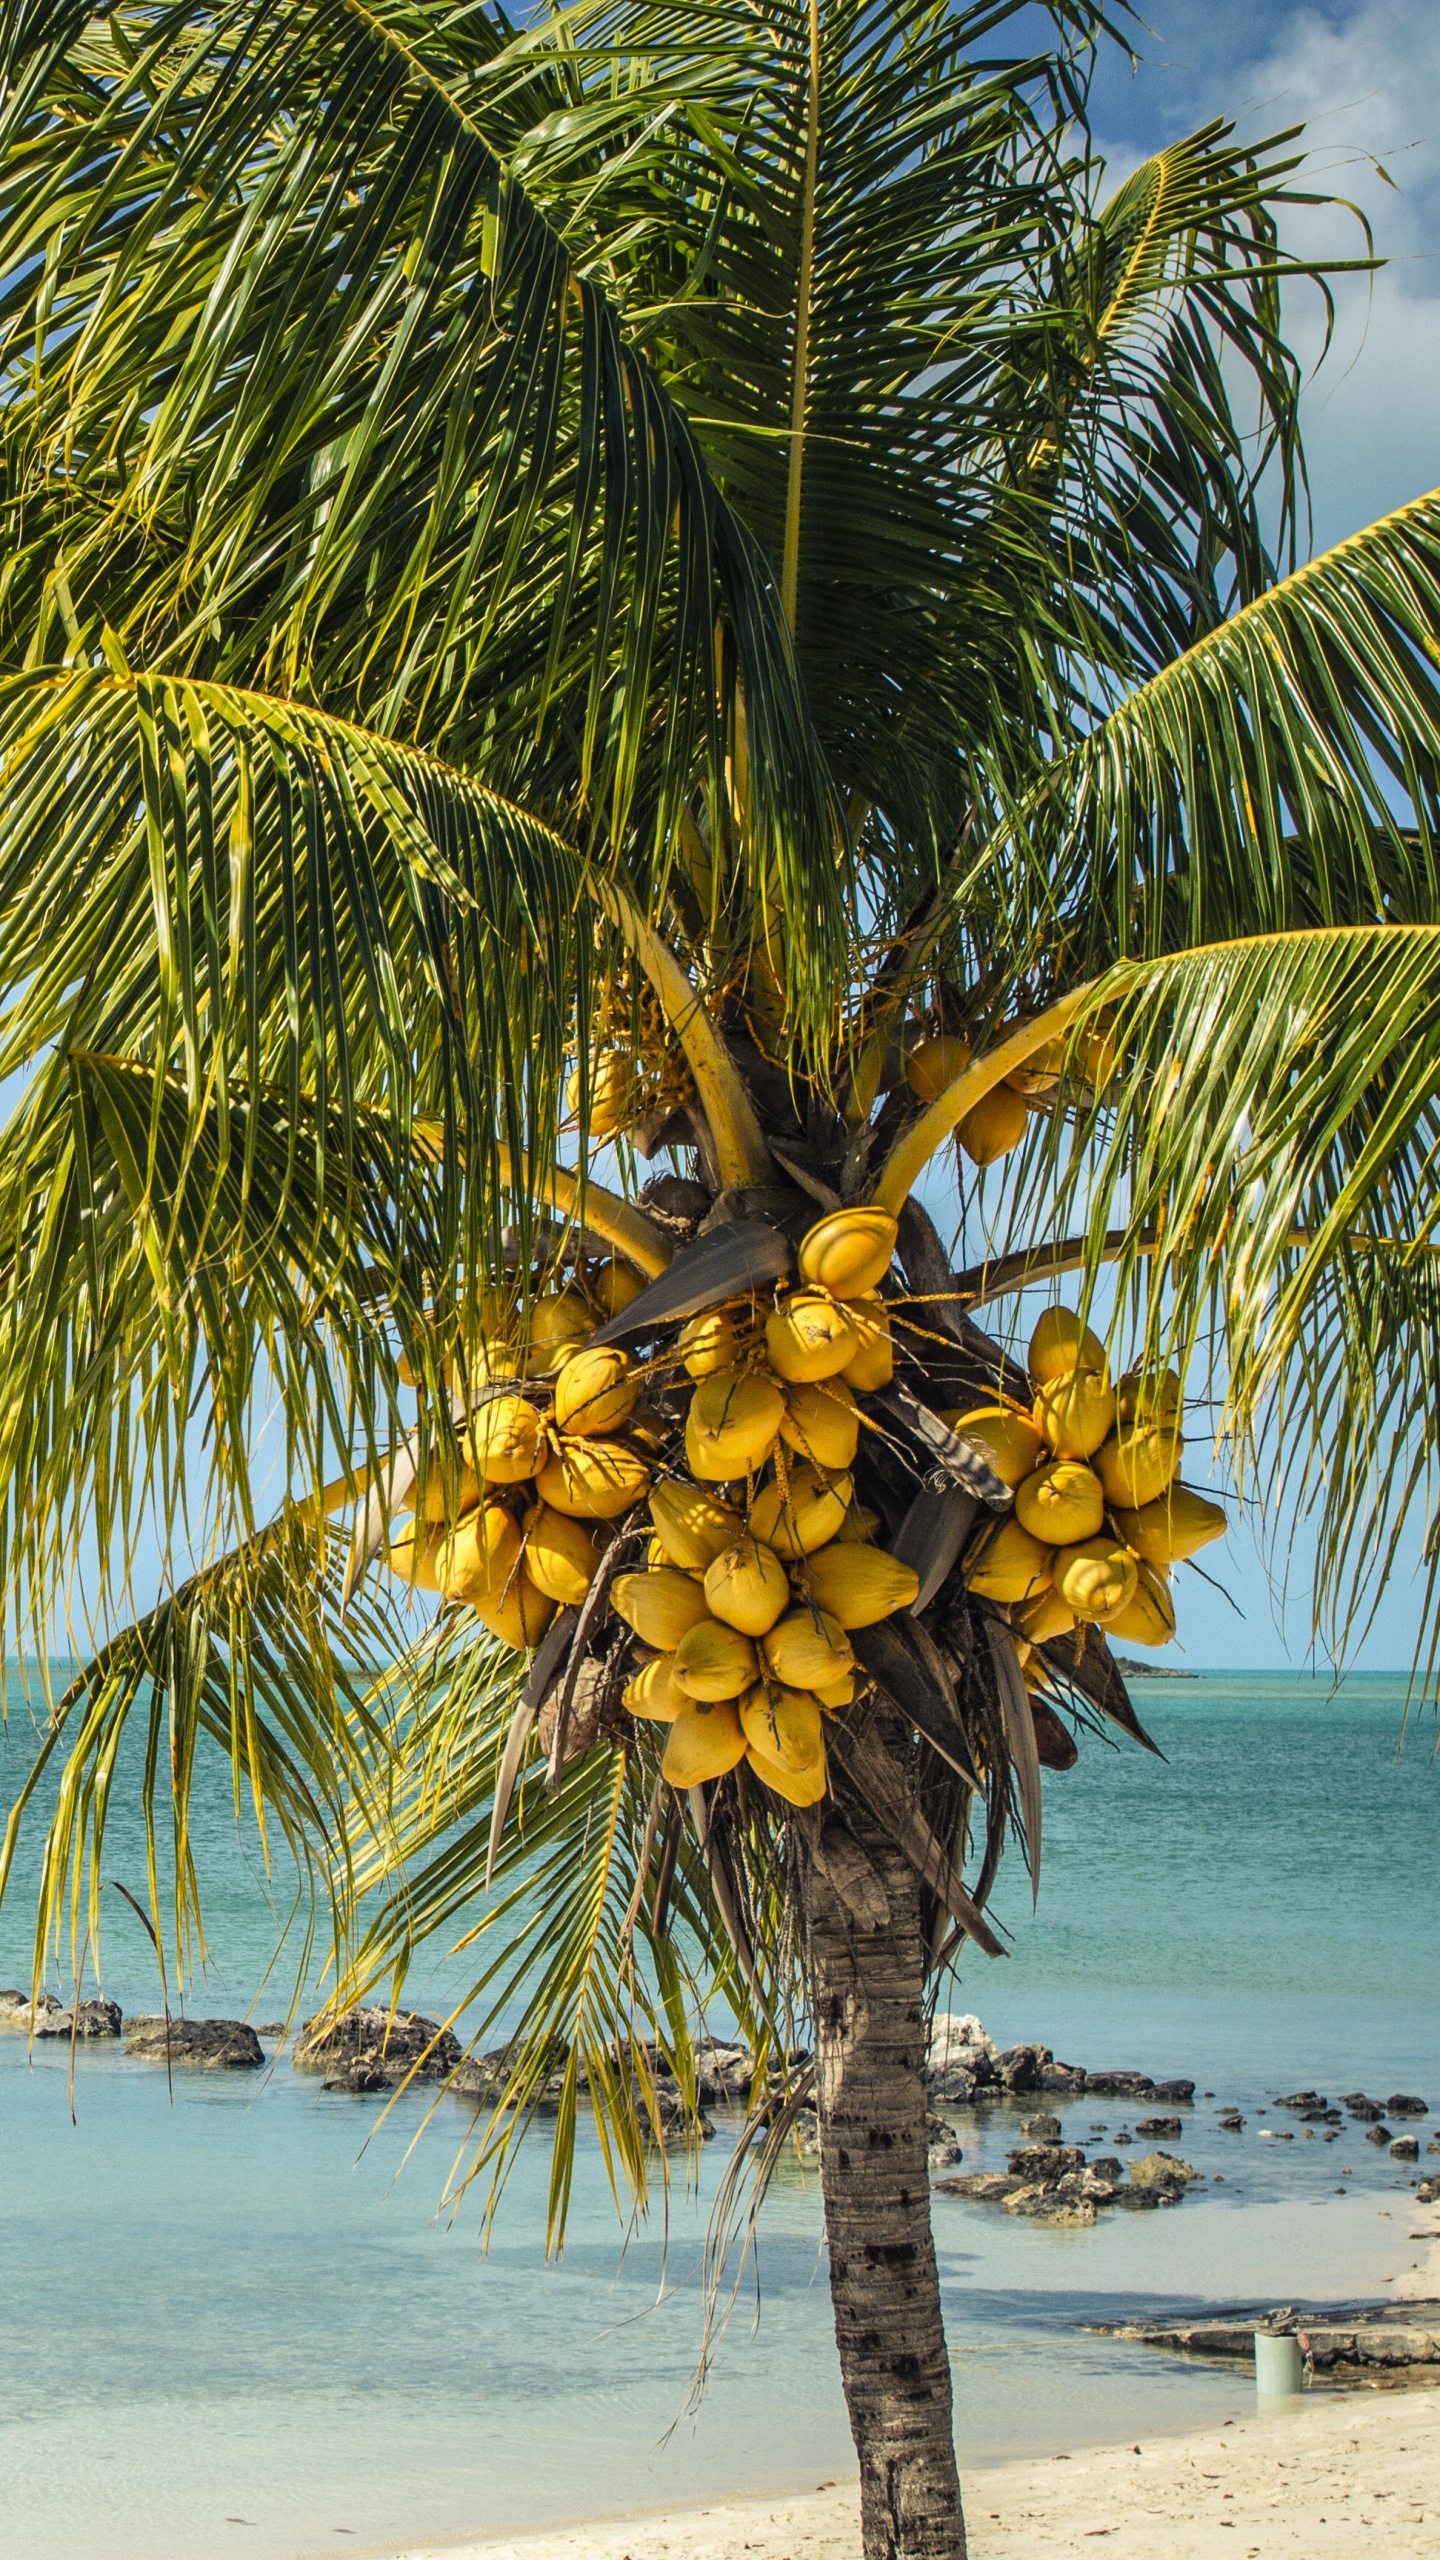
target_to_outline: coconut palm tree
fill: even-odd
[[[924,2018],[958,1946],[999,1947],[984,1907],[1010,1827],[1039,1875],[1041,1766],[1107,1723],[1142,1738],[1104,1631],[1167,1635],[1181,1371],[1247,1487],[1316,1520],[1320,1632],[1338,1645],[1429,1501],[1435,1439],[1440,493],[1303,564],[1305,475],[1281,292],[1327,286],[1283,241],[1303,184],[1293,135],[1247,144],[1213,123],[1110,189],[1088,138],[1087,79],[1110,29],[1096,1],[591,0],[509,21],[495,0],[16,2],[0,36],[0,885],[10,1117],[0,1178],[0,1580],[21,1642],[82,1652],[5,1842],[53,1783],[35,1953],[96,1944],[106,1812],[137,1730],[150,1835],[173,1843],[177,1958],[202,1911],[187,1809],[198,1754],[214,1749],[333,1914],[343,2002],[471,1932],[476,2038],[504,2029],[472,2162],[497,2196],[517,2139],[553,2089],[552,2237],[561,2236],[583,2095],[622,2193],[663,2172],[666,2074],[693,2107],[699,2022],[730,2009],[758,2062],[745,2151],[763,2169],[814,2103],[842,2373],[861,2466],[866,2559],[955,2560],[964,2544],[926,2176]],[[825,1718],[721,1612],[684,1525],[713,1520],[822,1650]],[[1078,1307],[1035,1353],[1040,1395],[976,1312],[1072,1271]],[[1029,1473],[1101,1483],[1100,1531],[1041,1536],[1007,1519],[1027,1431]],[[959,1130],[969,1264],[957,1271],[919,1192]],[[688,1668],[656,1590],[752,1679],[739,1708]],[[1116,1397],[1087,1317],[1136,1359]]]

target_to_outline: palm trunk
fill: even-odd
[[[953,2435],[951,2385],[930,2216],[924,2075],[923,1959],[918,1882],[908,1864],[858,1804],[846,1805],[851,1832],[882,1887],[889,1915],[876,1926],[880,1898],[872,1893],[868,1927],[827,1878],[824,1860],[811,1866],[808,1897],[809,1947],[814,2001],[822,2182],[834,2314],[843,2385],[860,2466],[864,2560],[965,2560],[966,2544]]]

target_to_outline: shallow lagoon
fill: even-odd
[[[446,2100],[416,2153],[401,2159],[422,2111],[330,2096],[282,2062],[266,2075],[175,2077],[103,2048],[80,2053],[75,2130],[66,2109],[67,2055],[0,2039],[0,2481],[8,2554],[196,2560],[239,2548],[267,2560],[719,2494],[810,2485],[848,2468],[811,2172],[787,2169],[765,2211],[759,2328],[748,2293],[736,2310],[699,2418],[683,2415],[699,2330],[697,2252],[729,2135],[707,2146],[697,2198],[678,2193],[623,2249],[597,2153],[587,2146],[564,2260],[543,2265],[544,2138],[523,2159],[488,2257],[472,2211],[442,2222],[433,2209],[469,2113]],[[1440,1996],[1433,1965],[1439,1775],[1424,1726],[1396,1757],[1403,1685],[1371,1678],[1345,1686],[1233,1676],[1136,1693],[1168,1761],[1090,1744],[1076,1773],[1047,1782],[1047,1854],[1037,1917],[1017,1866],[998,1904],[1014,1935],[1007,1963],[968,1965],[950,2005],[977,2008],[1002,2041],[1038,2036],[1084,2064],[1191,2074],[1216,2096],[1190,2110],[1180,2148],[1207,2179],[1179,2209],[1056,2232],[942,2198],[935,2209],[967,2459],[1189,2425],[1245,2406],[1244,2380],[1084,2334],[1086,2318],[1256,2296],[1350,2296],[1406,2260],[1407,2185],[1355,2127],[1336,2144],[1260,2142],[1276,2093],[1299,2084],[1440,2095]],[[206,1816],[221,1881],[211,1909],[212,1972],[191,2010],[241,2013],[257,1987],[275,1932],[219,1788]],[[129,2007],[156,2005],[154,1974],[129,1945],[117,1905],[105,1951],[105,1988]],[[965,2167],[1001,2165],[1019,2108],[964,2121]],[[23,1907],[0,1914],[0,1982],[28,1978]],[[1067,2135],[1128,2121],[1115,2101],[1061,2106]],[[1222,2099],[1246,2109],[1241,2137],[1214,2128]],[[289,1975],[273,1977],[254,2014],[279,2015]],[[135,1845],[116,1832],[114,1873]]]

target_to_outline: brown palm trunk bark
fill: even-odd
[[[826,1878],[824,1854],[809,1870],[808,1927],[814,2001],[822,2182],[833,2306],[843,2385],[860,2466],[864,2560],[965,2560],[966,2544],[953,2433],[951,2373],[945,2341],[930,2215],[924,2071],[923,1966],[919,1886],[909,1865],[859,1805],[848,1805],[850,1832],[881,1885],[889,1916],[879,1920],[876,1896],[866,1924]]]

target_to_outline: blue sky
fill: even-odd
[[[1311,155],[1309,186],[1356,203],[1368,215],[1386,265],[1378,275],[1337,279],[1336,337],[1309,390],[1307,435],[1315,505],[1315,547],[1322,548],[1440,481],[1440,7],[1435,0],[1332,0],[1329,6],[1287,6],[1283,0],[1142,0],[1149,33],[1136,26],[1137,70],[1112,48],[1101,66],[1095,101],[1096,129],[1117,178],[1158,147],[1218,114],[1232,119],[1247,139],[1304,122]],[[1364,253],[1354,217],[1344,212],[1319,210],[1289,216],[1290,245],[1345,257]],[[1322,352],[1323,316],[1316,295],[1299,288],[1292,341],[1313,365]]]

